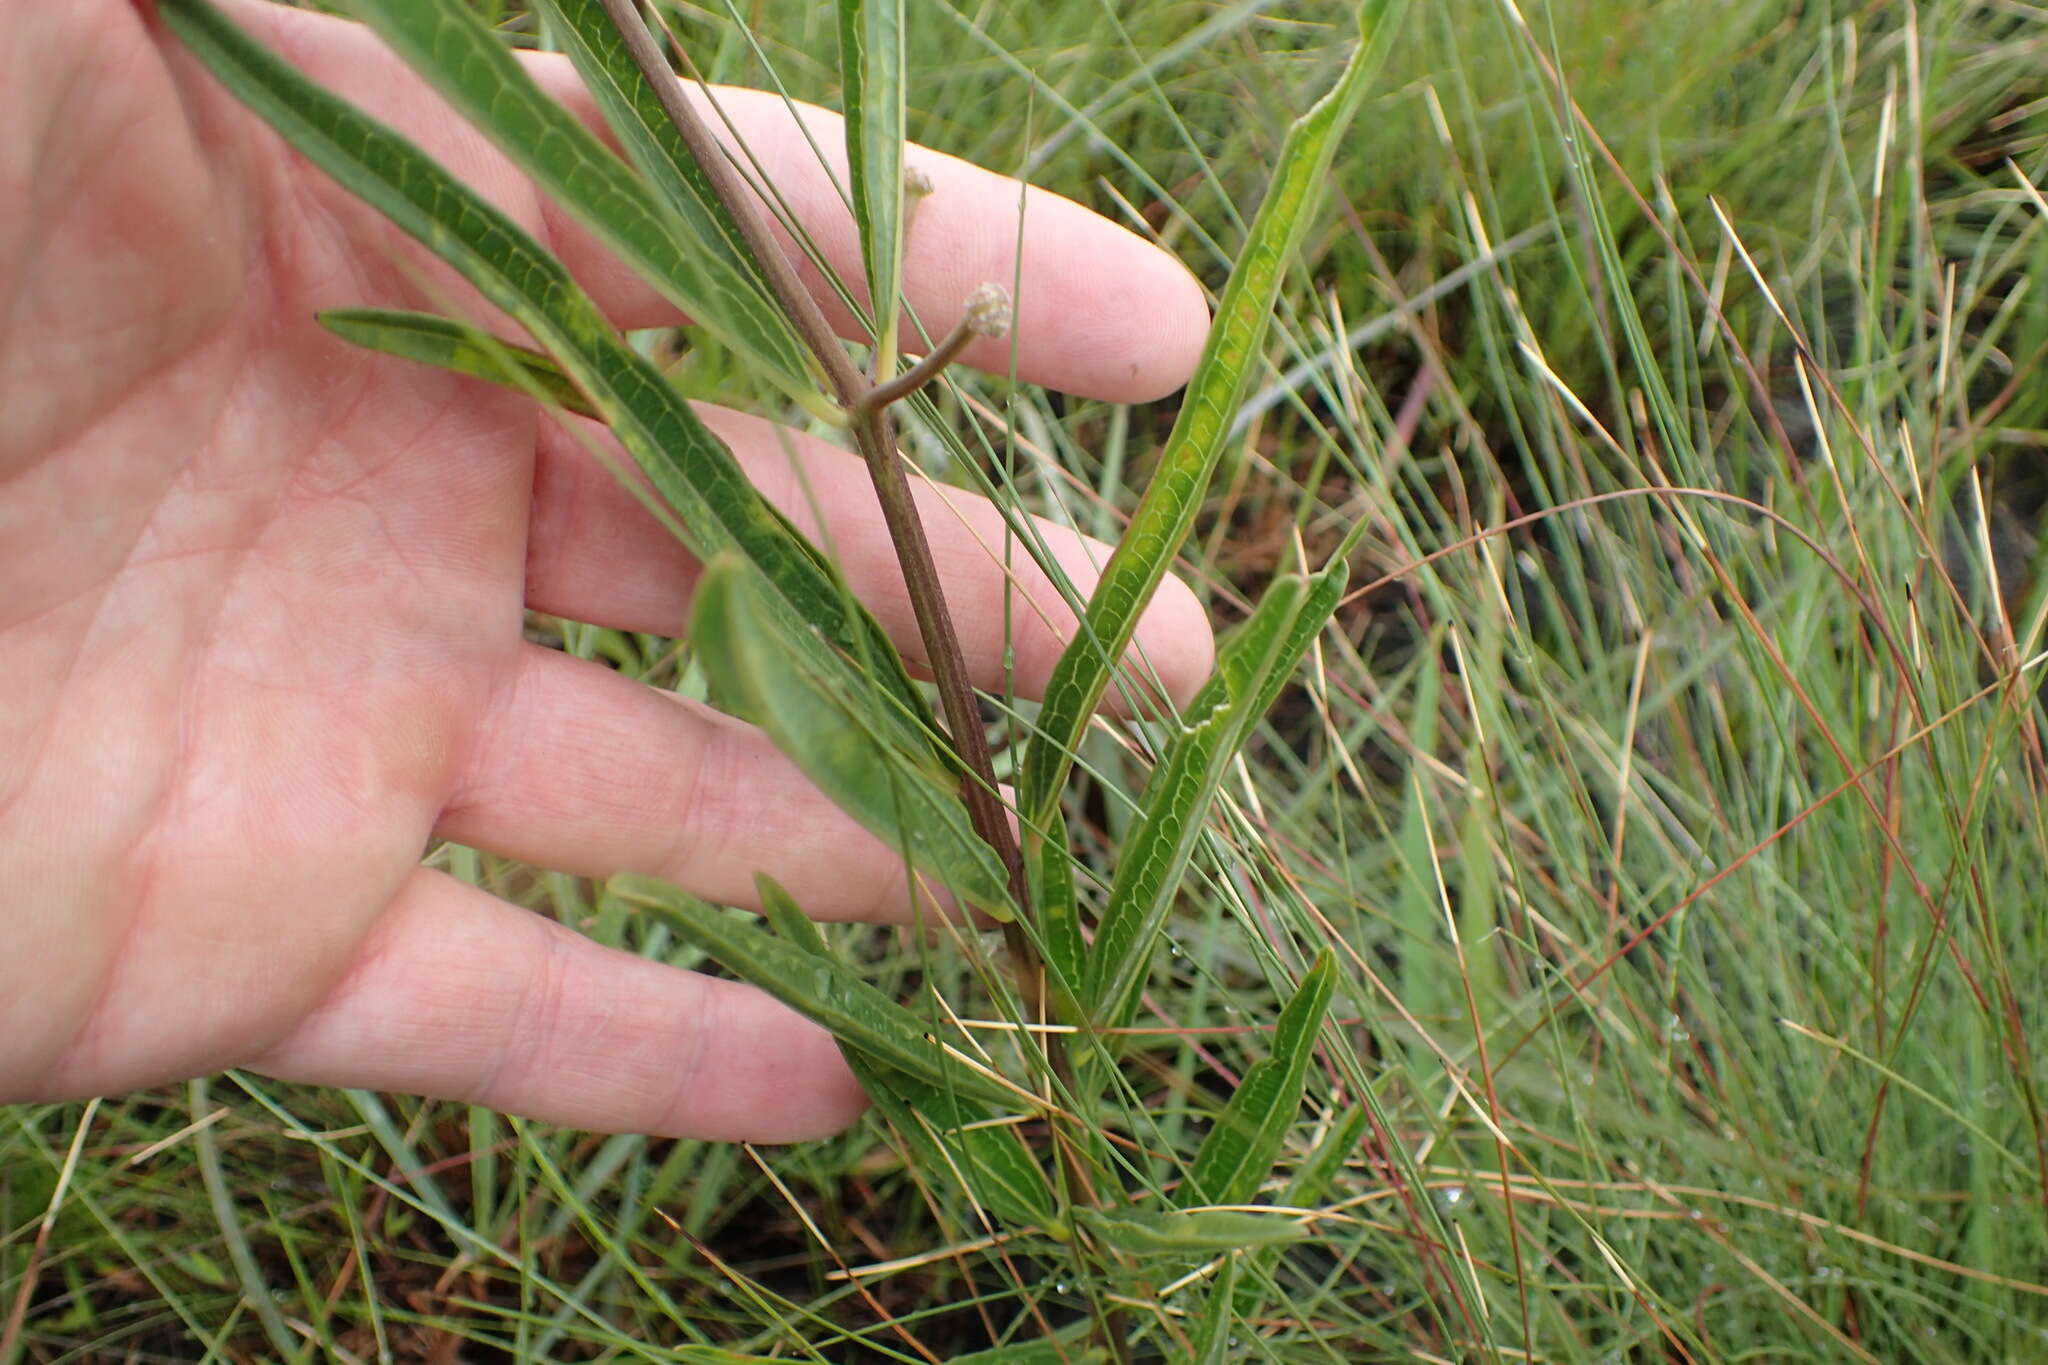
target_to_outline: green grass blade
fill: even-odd
[[[936,763],[913,758],[876,725],[865,691],[852,694],[819,662],[814,641],[793,638],[786,632],[757,571],[741,557],[730,555],[713,560],[704,570],[693,607],[692,632],[715,697],[723,705],[760,725],[824,792],[864,826],[904,853],[911,863],[971,903],[1001,917],[1014,915],[1001,862],[970,825],[953,773]]]
[[[543,93],[502,40],[459,0],[348,0],[347,8],[368,24],[448,101],[551,195],[671,301],[801,402],[819,404],[818,380],[797,334],[754,275],[733,258],[730,241],[701,220],[677,213],[564,107]]]
[[[1241,1204],[1249,1201],[1272,1169],[1287,1132],[1296,1119],[1314,1046],[1335,986],[1335,959],[1326,948],[1303,978],[1276,1025],[1272,1054],[1249,1069],[1198,1151],[1177,1197],[1183,1207],[1202,1204]]]
[[[403,310],[361,308],[327,310],[316,319],[330,331],[355,345],[520,390],[560,409],[595,419],[601,414],[548,355],[504,341],[483,330],[454,319]]]
[[[1092,595],[1082,629],[1055,665],[1019,780],[1019,807],[1027,828],[1041,824],[1061,785],[1082,731],[1131,639],[1138,618],[1188,534],[1259,356],[1282,279],[1322,199],[1330,158],[1387,49],[1393,26],[1367,22],[1365,35],[1334,88],[1292,124],[1241,255],[1226,284],[1207,341],[1157,469]]]
[[[1216,672],[1191,704],[1183,727],[1170,743],[1141,798],[1139,816],[1126,838],[1090,960],[1089,998],[1098,1025],[1114,1028],[1129,1020],[1150,965],[1153,950],[1209,808],[1231,761],[1260,717],[1270,708],[1298,660],[1334,610],[1346,578],[1343,561],[1334,562],[1310,581],[1291,576],[1275,580],[1251,618],[1222,645]]]
[[[823,559],[756,492],[727,449],[709,432],[655,367],[625,344],[565,269],[514,223],[403,138],[315,85],[236,27],[205,0],[169,0],[160,9],[174,30],[225,86],[324,171],[435,252],[530,333],[591,403],[681,521],[691,549],[702,558],[737,549],[773,584],[791,630],[806,622],[871,670],[890,694],[891,704],[874,707],[905,746],[935,749],[929,713],[887,635],[853,600]],[[827,650],[820,659],[844,662]]]
[[[877,348],[876,379],[884,378],[893,367],[897,344],[905,198],[903,146],[905,125],[904,0],[839,0],[839,19],[846,144],[852,205],[862,244]]]
[[[842,1042],[938,1090],[1014,1110],[1020,1097],[945,1054],[915,1015],[860,978],[848,967],[757,929],[746,927],[725,913],[665,883],[641,876],[620,876],[610,881],[607,894],[657,916],[740,978],[764,990],[832,1032]]]

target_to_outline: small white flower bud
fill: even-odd
[[[1009,293],[1002,285],[990,282],[979,285],[966,300],[964,319],[967,326],[978,335],[992,338],[1007,335],[1013,323],[1013,307]]]

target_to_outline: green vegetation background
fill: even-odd
[[[1335,947],[1350,1056],[1322,1059],[1294,1152],[1370,1084],[1379,1117],[1331,1190],[1316,1239],[1275,1261],[1232,1359],[1965,1362],[2048,1358],[2048,1154],[2039,1018],[2048,966],[2048,854],[2037,672],[2048,602],[2035,551],[2047,430],[2048,11],[2037,4],[1442,0],[1410,7],[1392,65],[1339,153],[1331,205],[1297,261],[1267,368],[1183,568],[1227,624],[1300,543],[1313,563],[1363,518],[1350,599],[1232,777],[1125,1070],[1152,1140],[1193,1139],[1249,1062],[1300,944]],[[561,1133],[457,1106],[232,1078],[99,1104],[0,1110],[0,1311],[25,1306],[0,1355],[24,1361],[274,1359],[281,1339],[312,1359],[635,1359],[694,1342],[812,1361],[941,1359],[988,1345],[1021,1316],[1070,1321],[1086,1298],[1025,1256],[1007,1259],[873,1123],[834,1141],[779,1151]],[[920,141],[1064,192],[1162,241],[1219,285],[1286,124],[1342,62],[1347,7],[1325,3],[914,3],[910,133]],[[1173,408],[1113,409],[973,379],[937,407],[1027,504],[1112,539]],[[830,7],[762,4],[677,17],[706,75],[835,102]],[[593,887],[443,847],[438,863],[607,939],[688,963],[660,930],[597,912]],[[1081,853],[1107,871],[1146,760],[1142,726],[1091,736],[1092,789],[1068,810]],[[537,619],[534,630],[663,686],[698,685],[675,644]],[[885,984],[954,968],[892,934],[840,929]],[[694,348],[677,371],[693,394],[750,392],[715,349]],[[948,446],[911,422],[906,441],[950,477]],[[44,1231],[67,1152],[78,1162]]]

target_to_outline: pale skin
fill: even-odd
[[[913,914],[899,860],[820,797],[761,736],[735,721],[522,639],[525,608],[636,631],[684,634],[695,564],[590,453],[600,427],[564,428],[522,396],[348,348],[312,321],[327,306],[480,307],[414,246],[296,157],[211,82],[138,0],[0,1],[0,418],[0,1079],[0,1102],[108,1095],[223,1069],[466,1100],[583,1128],[774,1142],[824,1135],[852,1121],[865,1102],[826,1034],[757,991],[604,948],[562,925],[419,865],[437,836],[586,877],[645,872],[728,904],[749,905],[756,870],[775,876],[818,918],[900,922]],[[1020,242],[1014,182],[920,151],[938,187],[917,216],[906,293],[936,335],[978,283],[1021,276],[1015,362],[1024,380],[1112,401],[1158,398],[1187,379],[1207,321],[1200,289],[1165,253],[1068,202],[1032,190]],[[367,35],[343,23],[243,0],[229,10],[269,46],[426,147],[555,250],[621,327],[678,320]],[[863,468],[845,452],[737,412],[703,411],[772,499],[835,546],[854,585],[917,663],[916,634]],[[1015,687],[1032,695],[1074,621],[1036,572],[1005,586],[993,508],[928,488],[919,496],[976,683],[1001,688],[1003,621],[1015,622]],[[778,100],[729,91],[726,108],[841,272],[858,275],[857,243],[823,171]],[[1213,659],[1209,630],[1193,594],[1169,580],[1133,647],[1171,695],[1191,695]],[[1085,588],[1104,549],[1049,528],[1062,561]],[[565,64],[534,60],[544,85],[589,118]],[[965,360],[1006,370],[1010,341],[979,341]],[[835,146],[837,121],[818,113],[813,136]]]

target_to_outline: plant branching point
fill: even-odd
[[[601,0],[631,54],[760,265],[771,290],[819,362],[838,401],[851,414],[854,439],[868,467],[898,559],[953,744],[964,770],[962,793],[975,829],[1003,860],[1017,905],[1025,906],[1027,893],[1021,855],[997,796],[993,765],[965,664],[940,582],[896,447],[886,398],[858,371],[757,208],[751,191],[728,161],[725,151],[689,102],[631,0]],[[926,371],[905,393],[926,382],[948,361],[943,345],[916,368]],[[1032,960],[1022,931],[1009,930],[1013,952],[1023,948],[1022,961]],[[960,339],[953,355],[973,337]],[[994,308],[982,312],[992,322]]]

